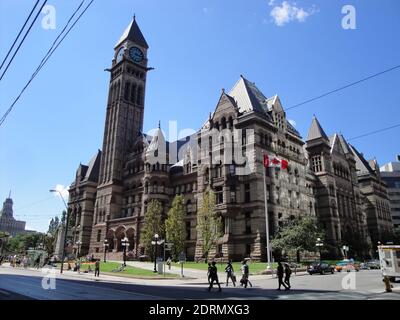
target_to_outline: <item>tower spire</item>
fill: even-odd
[[[9,197],[7,198],[11,199],[11,188],[9,192]]]

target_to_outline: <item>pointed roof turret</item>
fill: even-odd
[[[265,113],[263,106],[266,102],[267,99],[260,90],[256,87],[255,83],[249,81],[241,75],[239,79],[233,88],[229,93],[229,96],[233,97],[237,104],[240,113],[251,111],[254,111],[262,113]]]
[[[329,142],[329,139],[324,131],[321,126],[317,118],[314,115],[308,134],[306,141],[316,140],[317,139],[321,139],[325,140]]]
[[[164,135],[160,127],[158,127],[155,133],[152,137],[152,139],[146,150],[146,158],[148,159],[155,158],[160,157],[158,158],[164,159],[166,156],[166,141],[164,137]]]
[[[125,30],[118,42],[116,43],[115,47],[118,47],[123,42],[127,40],[129,40],[144,48],[148,49],[149,47],[136,21],[135,15],[131,22]]]

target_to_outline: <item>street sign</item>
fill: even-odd
[[[173,243],[169,243],[165,242],[165,250],[168,251],[172,250]]]
[[[182,263],[186,261],[186,256],[184,252],[181,252],[179,255],[179,262]]]

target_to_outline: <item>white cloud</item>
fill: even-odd
[[[309,9],[305,9],[297,7],[295,2],[284,1],[279,5],[275,5],[275,0],[271,0],[269,3],[269,6],[274,6],[271,11],[270,15],[277,26],[282,26],[292,21],[305,22],[308,17],[312,15],[316,12],[315,6]]]
[[[204,14],[207,14],[209,10],[207,9],[209,8],[205,7],[202,9]]]
[[[296,127],[296,121],[294,120],[289,119],[288,122],[294,127]]]
[[[54,189],[55,190],[59,192],[55,192],[54,195],[57,197],[59,197],[61,192],[61,194],[62,196],[67,202],[69,194],[68,192],[69,188],[70,187],[66,186],[60,184],[57,184]]]

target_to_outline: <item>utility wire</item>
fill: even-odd
[[[381,75],[397,69],[400,68],[400,65],[397,65],[393,67],[377,73],[364,78],[346,85],[330,91],[313,98],[307,100],[285,109],[285,111],[286,111],[297,108],[306,104],[322,98],[337,92],[353,86],[373,78],[377,77]]]
[[[38,204],[49,201],[49,200],[54,199],[54,196],[50,196],[52,197],[49,197],[45,199],[40,200],[35,202],[24,205],[13,210],[15,211],[19,211],[23,209],[32,207]]]
[[[9,56],[14,47],[23,31],[25,28],[32,15],[38,4],[40,0],[37,0],[36,3],[32,9],[28,17],[25,21],[24,25],[23,25],[13,43],[8,52],[1,65],[0,66],[0,70],[1,70]]]
[[[366,133],[358,136],[353,137],[349,139],[346,140],[349,141],[361,138],[375,134],[386,131],[399,127],[400,127],[400,122],[399,124],[393,125],[385,128],[379,129],[369,132]]]
[[[0,126],[3,124],[8,115],[12,110],[15,105],[22,95],[24,91],[25,91],[42,68],[47,62],[65,38],[74,27],[79,20],[80,20],[83,15],[92,4],[95,0],[91,0],[91,2],[87,5],[83,11],[78,17],[73,24],[68,30],[64,36],[61,39],[57,45],[55,45],[55,41],[53,44],[46,55],[44,57],[39,65],[33,74],[30,79],[24,87],[11,105],[5,113],[0,120]],[[79,9],[82,5],[84,1],[84,0],[82,2],[75,11],[72,16],[67,23],[67,26],[72,19],[72,17],[77,13]],[[62,34],[64,30],[65,32],[66,27],[65,26],[63,30],[60,34],[57,38],[58,39]]]
[[[37,13],[35,17],[30,26],[26,32],[19,45],[11,58],[1,76],[0,77],[0,81],[2,80],[5,74],[13,61],[15,57],[25,40],[32,28],[37,19],[43,8],[46,4],[48,0],[45,0],[41,7]]]

